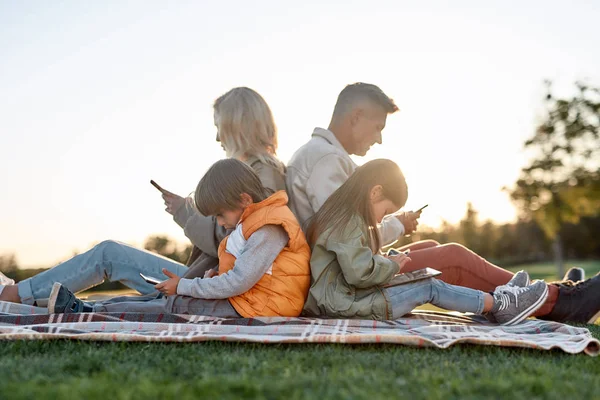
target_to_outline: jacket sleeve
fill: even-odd
[[[176,212],[173,217],[176,223],[183,228],[185,236],[189,238],[193,245],[197,246],[203,252],[217,258],[219,242],[227,235],[227,230],[217,224],[215,217],[209,216],[205,216],[199,213],[196,208],[191,197],[187,197],[185,202]]]
[[[395,262],[384,257],[378,254],[373,254],[372,250],[364,243],[364,234],[358,227],[352,234],[342,240],[333,237],[327,241],[326,246],[327,250],[335,253],[344,277],[349,284],[359,288],[365,288],[382,285],[388,283],[394,275],[399,272],[399,267]]]
[[[388,215],[382,220],[381,224],[378,225],[378,229],[382,245],[382,246],[386,246],[392,244],[398,240],[400,236],[404,235],[405,229],[402,223],[396,216],[392,215]]]
[[[321,158],[314,166],[310,175],[307,180],[306,187],[306,192],[308,200],[314,213],[318,211],[324,203],[349,177],[352,173],[353,168],[347,161],[337,154],[331,153]]]

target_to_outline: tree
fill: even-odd
[[[0,255],[0,271],[10,277],[14,277],[15,274],[19,268],[18,265],[15,254],[10,253],[12,254]]]
[[[578,81],[575,85],[577,90],[573,97],[566,99],[554,97],[551,93],[551,83],[546,81],[547,91],[545,102],[545,114],[533,137],[525,142],[525,148],[533,150],[534,155],[529,165],[523,168],[520,176],[513,189],[508,191],[524,218],[535,220],[552,243],[559,277],[563,275],[563,245],[560,232],[567,223],[577,224],[582,216],[598,215],[600,208],[600,124],[600,89],[591,87]]]

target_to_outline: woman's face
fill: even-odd
[[[215,111],[214,116],[214,124],[217,129],[216,140],[216,141],[220,143],[223,150],[226,150],[220,136],[219,127],[220,120],[219,116]]]

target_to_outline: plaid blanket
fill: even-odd
[[[0,340],[31,340],[70,339],[94,341],[137,341],[182,342],[223,341],[273,343],[390,343],[413,346],[445,348],[460,343],[528,348],[546,350],[557,348],[572,354],[584,352],[595,357],[600,351],[600,342],[591,336],[589,330],[558,323],[531,319],[515,326],[500,326],[489,323],[482,317],[457,313],[416,312],[394,321],[354,320],[274,317],[270,318],[226,319],[193,315],[121,313],[47,314],[45,309],[11,303],[0,302]]]

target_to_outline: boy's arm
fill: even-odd
[[[257,283],[270,269],[274,261],[287,244],[289,240],[287,233],[280,225],[265,225],[250,236],[241,254],[236,260],[233,268],[225,274],[206,279],[181,279],[177,287],[177,294],[206,299],[224,299],[245,293]]]
[[[218,225],[215,217],[208,216],[204,216],[198,212],[194,205],[192,197],[187,197],[183,205],[174,213],[173,218],[176,223],[183,228],[185,236],[189,238],[193,245],[197,246],[203,252],[215,257],[217,257],[219,243],[228,233],[226,229]]]

